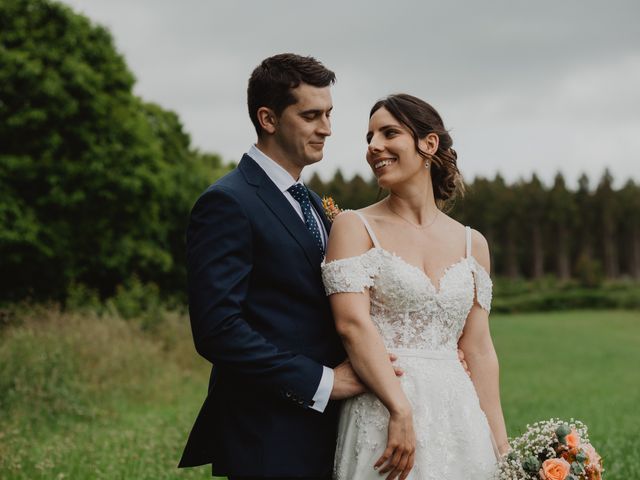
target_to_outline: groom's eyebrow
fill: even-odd
[[[322,109],[308,109],[310,110],[305,110],[300,112],[300,115],[316,115],[321,114],[326,111]],[[333,109],[333,106],[326,110],[327,113],[331,113]]]

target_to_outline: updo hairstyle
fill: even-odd
[[[451,201],[458,195],[462,196],[464,192],[464,184],[457,166],[457,152],[452,148],[453,140],[444,126],[441,116],[430,104],[416,97],[406,94],[393,94],[375,103],[370,112],[369,118],[378,110],[384,107],[393,117],[411,131],[417,152],[421,157],[430,162],[432,183],[434,192],[434,196],[439,207],[443,206]],[[439,138],[438,150],[432,155],[425,152],[419,147],[419,141],[424,138],[430,133],[436,133]]]

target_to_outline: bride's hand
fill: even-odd
[[[381,467],[380,471],[380,475],[389,473],[385,480],[391,480],[397,478],[401,480],[406,479],[414,464],[414,460],[416,440],[413,424],[413,418],[411,408],[409,407],[396,412],[390,412],[387,447],[382,455],[374,465],[375,470]]]

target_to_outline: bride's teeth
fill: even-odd
[[[391,162],[391,160],[384,160],[379,162],[378,161],[375,165],[374,163],[374,168],[376,169],[389,165]]]

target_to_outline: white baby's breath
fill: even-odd
[[[571,418],[569,422],[553,418],[548,420],[537,422],[531,425],[527,425],[524,433],[517,437],[510,439],[511,452],[505,455],[500,462],[497,480],[540,480],[539,472],[527,472],[523,466],[526,458],[532,456],[541,461],[552,458],[557,458],[556,448],[559,442],[555,431],[562,425],[576,431],[583,444],[589,442],[587,426],[581,421]]]

